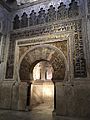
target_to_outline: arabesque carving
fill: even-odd
[[[53,80],[58,81],[63,81],[65,77],[66,70],[65,61],[64,57],[60,53],[53,49],[52,49],[51,45],[50,47],[48,46],[49,47],[45,46],[38,46],[38,48],[36,48],[28,52],[24,57],[21,62],[19,71],[20,79],[21,81],[30,80],[28,81],[32,80],[32,76],[29,75],[31,75],[30,72],[31,74],[35,63],[40,60],[45,60],[50,62],[54,70]],[[38,54],[37,56],[36,50],[38,50]]]
[[[13,29],[18,29],[24,27],[28,27],[37,25],[41,24],[48,23],[56,21],[61,20],[68,18],[70,18],[74,17],[79,16],[79,7],[76,1],[74,0],[72,0],[70,4],[69,3],[69,8],[66,8],[66,4],[65,6],[63,2],[60,3],[60,5],[57,10],[56,10],[55,6],[51,5],[50,6],[48,10],[47,8],[47,12],[42,8],[41,7],[39,11],[36,15],[36,11],[32,10],[30,14],[30,17],[28,18],[26,13],[24,12],[21,18],[21,22],[20,20],[21,25],[19,28],[17,24],[19,24],[19,16],[15,16],[13,24],[13,27],[14,25]]]
[[[13,32],[11,35],[10,42],[8,58],[7,64],[6,77],[7,78],[13,78],[14,61],[14,57],[15,47],[16,40],[21,39],[33,37],[37,36],[46,35],[50,33],[50,38],[47,38],[43,40],[45,41],[49,41],[49,39],[58,39],[58,38],[62,39],[66,39],[68,38],[62,35],[64,34],[60,34],[60,35],[55,37],[53,34],[59,32],[64,32],[64,33],[69,31],[73,31],[74,33],[74,47],[73,58],[74,72],[74,76],[75,78],[82,77],[87,77],[86,62],[84,54],[83,45],[82,32],[81,30],[82,22],[81,20],[77,20],[75,21],[74,19],[74,21],[62,24],[55,23],[53,24],[54,25],[50,24],[46,26],[40,26],[35,27],[35,29],[26,30],[22,32],[21,31],[16,33]],[[28,41],[27,40],[26,41],[22,42],[24,41],[22,41],[17,44],[24,44],[24,42],[25,42],[25,45]],[[33,42],[37,42],[37,41],[37,39],[33,39]],[[38,41],[39,43],[41,40]],[[30,40],[29,43],[31,42]]]

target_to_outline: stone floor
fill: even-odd
[[[56,118],[52,117],[52,109],[48,106],[42,104],[41,106],[40,104],[40,106],[33,109],[33,111],[25,112],[16,111],[4,110],[0,110],[0,120],[90,120],[90,119],[76,119],[70,118],[72,119],[68,118],[58,117]]]

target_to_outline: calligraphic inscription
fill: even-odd
[[[87,77],[86,62],[84,54],[83,45],[82,34],[81,27],[81,23],[80,21],[77,25],[76,23],[75,32],[76,32],[74,36],[74,53],[73,57],[74,69],[74,77],[76,78],[80,78],[78,77],[83,78]]]

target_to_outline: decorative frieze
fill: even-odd
[[[82,78],[87,77],[86,62],[84,54],[83,45],[82,30],[82,26],[81,28],[82,25],[80,20],[78,23],[78,24],[75,25],[75,29],[74,40],[74,52],[73,56],[74,70],[74,77],[76,78],[80,78],[78,77]]]
[[[40,8],[40,12],[39,10],[38,14],[36,14],[36,11],[32,10],[30,14],[30,15],[29,19],[27,16],[28,16],[26,12],[25,11],[21,17],[21,21],[18,15],[15,16],[13,24],[13,29],[18,29],[23,27],[27,27],[41,24],[48,23],[63,19],[68,18],[70,18],[75,17],[79,15],[79,7],[76,1],[74,0],[72,0],[70,4],[69,3],[69,8],[66,8],[66,4],[65,6],[63,2],[60,3],[60,5],[56,11],[56,8],[52,5],[50,5],[49,9],[47,11],[42,8]]]
[[[48,35],[49,33],[49,35],[54,33],[63,32],[67,32],[72,30],[73,32],[74,28],[74,25],[77,20],[75,21],[69,22],[65,22],[61,24],[62,23],[57,22],[59,23],[53,23],[53,25],[51,24],[47,24],[40,26],[41,25],[34,27],[32,27],[28,30],[21,31],[21,30],[17,32],[13,32],[12,31],[11,36],[13,36],[13,39],[17,40],[20,39],[29,38],[41,35]]]
[[[32,80],[32,71],[34,66],[32,65],[34,65],[36,61],[43,60],[49,61],[52,66],[54,69],[53,77],[53,81],[63,81],[65,77],[65,72],[66,68],[65,65],[65,61],[62,54],[59,53],[61,52],[58,52],[55,48],[50,45],[51,46],[47,45],[42,45],[44,46],[38,46],[38,48],[36,48],[28,52],[25,56],[21,62],[20,67],[19,73],[20,77],[20,80],[23,81],[28,80],[26,81],[30,80],[28,81]]]
[[[45,42],[45,44],[49,44],[49,45],[52,45],[56,47],[60,50],[63,51],[64,54],[67,59],[67,40],[64,40],[64,41],[54,41],[52,40],[52,42],[50,42],[50,39],[48,40],[48,42],[44,41],[44,38],[43,41]],[[22,46],[21,47],[19,46],[19,60],[21,57],[26,51],[29,50],[33,45],[32,43],[34,43],[34,41],[33,40],[30,40],[30,42],[29,41],[26,41],[29,42],[29,44],[25,46]],[[18,45],[22,45],[22,43],[23,43],[23,45],[25,44],[25,41],[23,42],[22,41],[20,42],[20,41],[18,41]],[[37,41],[37,38],[35,42]],[[38,51],[37,54],[38,54]],[[22,42],[22,43],[21,43]],[[41,43],[41,42],[40,42]],[[21,43],[21,44],[20,43]],[[35,44],[34,44],[35,45]]]
[[[81,20],[75,20],[70,22],[59,24],[60,23],[55,23],[52,25],[53,24],[48,24],[41,26],[33,27],[30,29],[24,31],[23,29],[23,31],[13,32],[11,33],[10,42],[8,57],[7,65],[6,76],[7,80],[9,78],[13,78],[14,62],[14,56],[16,40],[30,38],[32,38],[32,42],[35,43],[43,41],[49,41],[50,39],[54,40],[52,39],[58,39],[62,38],[66,40],[67,38],[68,37],[67,34],[66,35],[67,37],[64,36],[65,34],[66,33],[72,31],[73,31],[74,37],[74,47],[73,58],[74,72],[74,76],[75,78],[82,77],[87,77],[86,65],[86,61],[84,55],[83,44],[82,33],[81,29],[82,24]],[[42,35],[46,35],[49,37],[46,37],[46,38],[42,40],[43,39],[38,40],[33,37],[37,37],[40,36]],[[31,43],[31,41],[27,40],[25,41],[20,41],[19,40],[18,45],[23,44]],[[59,34],[55,36],[54,34],[56,33],[60,33]]]

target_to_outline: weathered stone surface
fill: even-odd
[[[12,88],[12,104],[11,102],[12,106],[11,104],[11,109],[16,110],[18,110],[18,106],[19,96],[19,83],[17,82],[16,81]]]
[[[90,91],[89,93],[90,89],[90,83],[88,84],[72,84],[74,85],[68,84],[56,83],[56,114],[62,116],[64,115],[65,116],[83,117],[90,117]]]
[[[26,109],[27,95],[27,83],[23,82],[21,82],[19,86],[19,97],[18,106],[18,110],[25,110]]]
[[[74,0],[72,0],[70,4],[69,3],[69,8],[65,6],[63,2],[61,2],[59,8],[58,6],[58,10],[56,10],[57,8],[56,6],[56,9],[52,3],[49,7],[50,2],[49,4],[48,2],[49,10],[48,7],[46,6],[47,8],[44,9],[42,5],[42,8],[40,5],[40,10],[36,11],[32,10],[30,13],[30,18],[28,19],[27,15],[29,15],[25,12],[24,11],[23,15],[21,15],[21,26],[19,27],[19,21],[20,23],[19,19],[20,19],[17,15],[14,17],[14,21],[13,23],[14,29],[16,29],[24,27],[37,25],[46,23],[49,22],[47,23],[53,22],[57,20],[68,18],[75,17],[79,16],[79,7],[76,1]],[[38,14],[36,13],[37,11],[38,13]],[[29,26],[28,24],[29,22]]]
[[[12,89],[14,82],[3,81],[5,82],[1,83],[0,88],[0,108],[7,109],[11,109],[12,97]]]
[[[31,94],[30,105],[30,109],[31,109],[36,106],[42,103],[43,103],[43,84],[41,83],[42,84],[36,83],[38,84],[32,84],[31,87],[31,92],[30,90]]]

